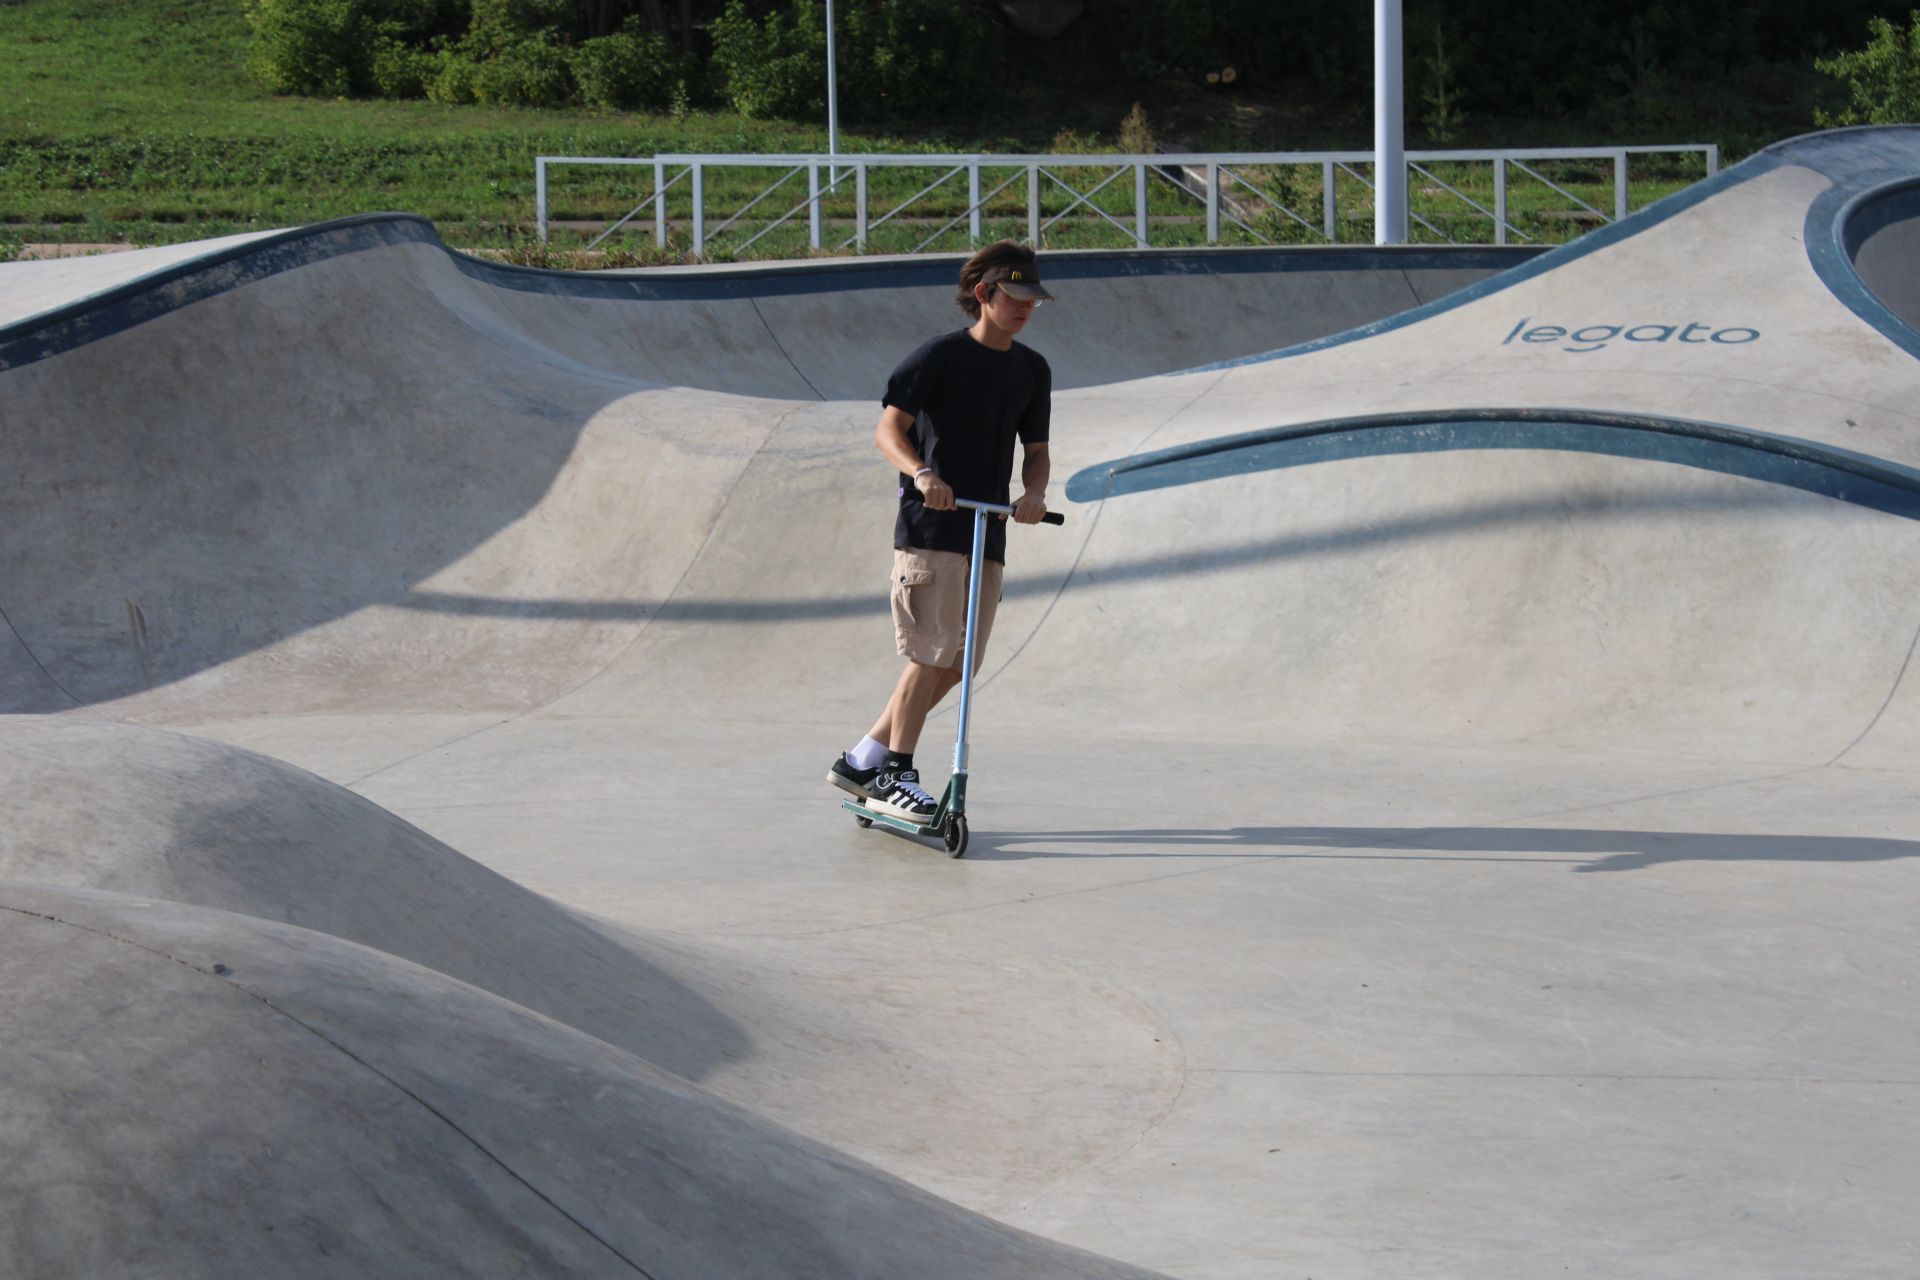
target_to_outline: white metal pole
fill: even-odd
[[[657,162],[654,167],[655,215],[655,230],[657,247],[665,248],[668,242],[668,223],[666,205],[666,194],[665,165]]]
[[[1404,150],[1402,0],[1375,0],[1375,243],[1381,245],[1404,243],[1407,238],[1407,188]]]
[[[692,166],[692,252],[697,255],[703,253],[705,244],[704,207],[704,174],[703,167],[697,160]]]
[[[837,158],[837,91],[833,0],[826,0],[827,109],[828,117],[830,172],[829,184],[837,189],[837,164],[830,163]]]
[[[821,198],[819,165],[810,162],[807,166],[809,191],[809,241],[812,248],[818,250],[822,245]]]
[[[868,227],[868,180],[867,167],[864,161],[855,161],[856,189],[856,243],[863,252],[867,245]]]
[[[1042,173],[1038,164],[1029,165],[1028,180],[1028,243],[1036,250],[1040,249],[1041,195],[1040,177]]]
[[[1145,163],[1135,163],[1135,207],[1136,237],[1141,247],[1145,247],[1149,244],[1147,185],[1147,169]]]
[[[969,236],[970,244],[977,247],[982,237],[982,227],[981,168],[976,156],[969,164]]]
[[[548,240],[547,191],[547,161],[545,157],[536,157],[536,193],[538,238],[544,245]]]
[[[1323,213],[1325,237],[1328,243],[1337,243],[1337,202],[1335,161],[1328,160],[1323,163]]]
[[[1494,158],[1495,238],[1496,245],[1508,244],[1507,160],[1504,154],[1497,153]]]

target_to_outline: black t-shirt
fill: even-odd
[[[1008,351],[995,351],[961,330],[928,341],[907,357],[891,374],[882,403],[914,416],[910,440],[924,462],[961,498],[1008,505],[1015,443],[1038,444],[1049,440],[1051,371],[1043,356],[1016,342]],[[912,477],[902,475],[894,546],[971,553],[974,512],[964,509],[944,512],[928,511]],[[1005,520],[987,518],[986,556],[1004,564]]]

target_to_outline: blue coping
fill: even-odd
[[[345,218],[264,237],[177,264],[67,305],[0,327],[0,372],[30,364],[126,330],[196,302],[326,258],[396,243],[439,243],[430,223],[410,215],[372,214]]]
[[[0,327],[0,372],[47,358],[128,329],[188,305],[311,263],[390,245],[413,243],[440,247],[467,277],[519,292],[588,299],[644,301],[704,301],[803,295],[854,289],[953,287],[959,255],[929,256],[923,259],[743,267],[690,273],[614,274],[556,271],[497,263],[447,250],[428,220],[411,214],[375,212],[286,231],[185,261],[59,308]],[[1081,251],[1046,254],[1047,279],[1054,282],[1104,278],[1380,270],[1499,269],[1539,251],[1522,247],[1318,246],[1314,247]]]
[[[1872,235],[1890,225],[1911,220],[1920,214],[1920,174],[1860,194],[1850,199],[1837,223],[1841,236],[1840,249],[1849,260],[1856,260],[1860,249]]]
[[[1920,177],[1908,176],[1861,191],[1834,190],[1822,195],[1808,214],[1807,242],[1810,259],[1824,282],[1850,310],[1912,356],[1920,359],[1920,333],[1882,302],[1860,276],[1856,266],[1859,249],[1876,232],[1892,224],[1920,217]]]
[[[1400,454],[1493,449],[1561,450],[1664,462],[1775,483],[1911,519],[1920,519],[1920,470],[1814,442],[1702,421],[1558,408],[1520,409],[1507,408],[1388,414],[1270,428],[1144,454],[1082,470],[1069,479],[1067,494],[1072,501],[1086,502],[1235,475],[1358,458]]]

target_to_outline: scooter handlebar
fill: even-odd
[[[1009,516],[1013,515],[1015,510],[1013,506],[989,503],[972,500],[955,498],[955,507]],[[1064,525],[1065,517],[1063,513],[1048,511],[1041,519],[1042,523],[1054,525]]]

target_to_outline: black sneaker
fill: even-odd
[[[836,757],[827,774],[827,780],[833,785],[864,801],[876,797],[879,793],[874,784],[880,773],[880,769],[858,769],[843,754]]]
[[[936,799],[920,787],[917,770],[907,769],[894,773],[881,772],[874,780],[866,808],[920,825],[930,823],[939,807]]]

